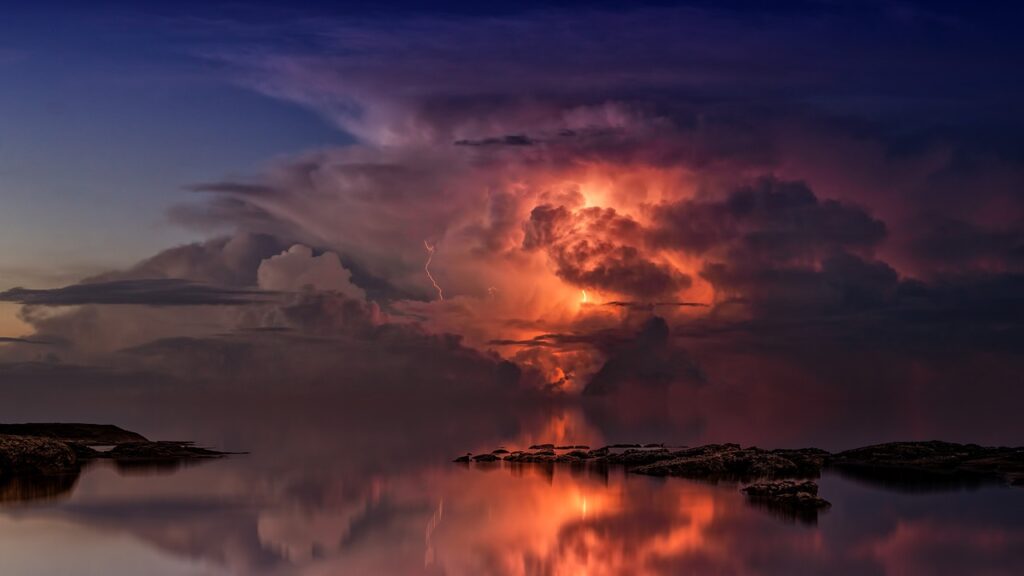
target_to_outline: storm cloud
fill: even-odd
[[[649,393],[676,408],[704,403],[725,410],[771,406],[777,419],[822,424],[797,405],[815,405],[836,417],[844,402],[865,407],[872,396],[889,399],[894,414],[932,391],[937,414],[975,394],[950,376],[982,372],[993,396],[1006,390],[1019,366],[1024,171],[1019,153],[1024,89],[1009,58],[1016,32],[970,25],[993,18],[993,14],[881,2],[849,8],[818,3],[803,12],[697,5],[574,10],[526,9],[497,18],[409,16],[386,21],[352,18],[285,18],[253,27],[216,19],[193,31],[194,54],[238,86],[313,111],[351,141],[275,158],[255,174],[208,175],[168,211],[170,221],[205,238],[61,289],[11,289],[1,299],[24,304],[21,317],[35,332],[25,338],[69,341],[59,354],[64,361],[125,361],[167,368],[160,358],[194,358],[196,364],[265,367],[260,356],[273,349],[318,377],[358,368],[360,355],[391,348],[411,366],[471,365],[473,377],[500,370],[528,391],[596,397]],[[881,364],[886,370],[874,381],[865,367]],[[318,354],[352,360],[344,369]],[[870,47],[862,39],[865,24],[874,30]],[[57,313],[48,308],[66,305],[81,309]]]

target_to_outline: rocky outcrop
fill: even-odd
[[[129,468],[173,467],[200,460],[224,457],[227,453],[197,447],[191,442],[150,441],[139,434],[108,425],[74,424],[1,424],[0,429],[0,502],[22,501],[28,499],[52,498],[65,493],[73,486],[83,466],[92,461],[102,459],[112,460],[120,469]]]
[[[53,475],[78,472],[80,464],[79,459],[75,451],[64,442],[48,438],[24,436],[0,435],[0,479],[24,475]]]
[[[217,458],[224,457],[226,453],[195,446],[193,442],[150,441],[130,442],[119,444],[106,453],[100,452],[98,456],[108,458],[121,462],[162,462]]]
[[[71,442],[89,445],[113,445],[129,442],[143,442],[148,441],[145,437],[137,433],[125,430],[113,425],[105,425],[74,423],[27,423],[23,424],[0,424],[0,435],[10,435],[49,438],[65,442]]]
[[[752,484],[742,489],[751,503],[785,517],[807,522],[815,522],[819,511],[831,507],[828,501],[818,496],[818,486],[816,482],[809,480],[775,480]]]
[[[650,465],[671,458],[672,453],[669,449],[663,448],[643,449],[645,448],[628,448],[620,452],[618,451],[610,451],[603,459],[606,463],[614,465],[621,465],[631,470],[647,465]]]
[[[898,487],[902,485],[916,488],[934,485],[973,483],[985,481],[996,481],[1020,486],[1024,477],[1024,448],[985,447],[974,444],[960,444],[937,441],[897,442],[874,445],[845,451],[831,456],[830,465],[842,473],[867,480]]]
[[[754,447],[743,448],[736,444],[716,444],[672,452],[665,449],[655,449],[666,456],[652,463],[631,467],[631,471],[640,474],[664,476],[678,476],[705,479],[726,479],[745,480],[759,478],[818,477],[829,455],[826,451],[815,449],[791,450],[766,450]]]
[[[819,508],[826,507],[830,505],[827,501],[818,497],[818,484],[811,480],[775,480],[755,483],[743,488],[743,492],[752,498],[797,506]]]
[[[1024,487],[1024,448],[987,447],[931,441],[880,444],[833,454],[816,448],[794,449],[764,449],[733,444],[712,444],[690,448],[682,447],[671,448],[661,444],[614,444],[591,450],[578,445],[535,444],[525,451],[515,450],[499,459],[512,464],[526,463],[567,464],[582,466],[621,466],[631,473],[658,476],[675,476],[711,481],[732,481],[750,483],[743,491],[751,503],[781,515],[807,522],[816,521],[818,512],[829,507],[829,503],[818,495],[818,485],[810,479],[819,477],[823,469],[830,468],[844,474],[897,487],[938,489],[984,481],[996,481]],[[455,460],[461,462],[498,460],[496,452],[485,457],[466,455]]]

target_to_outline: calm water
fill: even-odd
[[[171,471],[120,471],[108,463],[90,467],[70,486],[44,486],[21,492],[36,499],[0,504],[0,575],[169,575],[488,574],[509,575],[712,574],[1024,574],[1024,490],[996,487],[924,492],[897,491],[826,474],[820,492],[834,504],[813,523],[798,522],[749,505],[734,484],[714,485],[677,479],[655,479],[567,467],[460,466],[449,462],[458,453],[541,441],[599,443],[616,440],[574,408],[509,406],[494,410],[448,404],[405,413],[387,409],[391,402],[262,401],[239,405],[156,402],[144,397],[128,403],[86,402],[52,418],[117,422],[156,438],[191,438],[219,448],[249,450],[251,454]],[[19,409],[24,419],[44,419],[45,402],[24,401]]]

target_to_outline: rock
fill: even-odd
[[[647,443],[649,444],[645,444],[641,447],[646,448],[653,448],[664,447],[664,444],[660,443]]]
[[[492,453],[490,454],[482,454],[471,457],[474,462],[494,462],[500,460],[501,457]]]
[[[93,460],[112,459],[120,471],[127,472],[157,468],[174,468],[190,462],[223,457],[226,453],[198,447],[189,442],[152,442],[137,434],[114,426],[82,424],[8,424],[0,426],[0,471],[0,503],[59,498],[70,493],[84,465]],[[95,450],[92,446],[112,445],[109,451]],[[9,434],[14,431],[22,434]]]
[[[806,480],[778,480],[753,484],[742,489],[752,503],[784,516],[810,523],[816,522],[818,511],[832,506],[828,501],[818,496],[818,486],[814,481]]]
[[[639,448],[643,447],[639,444],[625,444],[622,443],[618,444],[614,444],[604,447],[607,448],[613,449],[617,448],[619,449],[626,448]]]
[[[51,475],[77,473],[80,467],[78,456],[66,443],[49,438],[25,436],[4,435],[0,437],[0,478],[27,475]]]
[[[105,425],[74,423],[27,423],[23,424],[0,424],[0,435],[8,435],[50,438],[66,442],[72,442],[87,445],[114,445],[127,442],[144,442],[148,440],[141,435],[112,425]]]
[[[748,496],[783,501],[791,501],[803,504],[813,504],[817,506],[828,506],[827,501],[814,502],[810,497],[817,497],[818,491],[818,484],[811,480],[776,480],[752,484],[742,489]]]
[[[554,444],[534,444],[536,445],[532,445],[528,448],[531,450],[538,450],[553,449],[555,448]]]
[[[153,442],[145,441],[119,444],[109,451],[101,454],[105,457],[120,461],[174,461],[196,459],[217,458],[224,457],[227,453],[197,447],[189,442],[181,442],[159,441]]]
[[[604,457],[605,461],[610,464],[624,465],[632,471],[635,467],[649,465],[662,461],[671,457],[672,455],[669,450],[664,448],[654,449],[631,448],[619,453],[611,453]]]
[[[470,462],[472,456],[471,453],[467,453],[466,455],[458,457],[457,458],[453,460],[453,462],[460,463],[466,463]]]
[[[498,455],[499,454],[509,454],[509,451],[503,448],[500,448],[493,451],[492,454]]]
[[[111,425],[37,423],[31,424],[0,424],[0,472],[5,471],[12,474],[59,474],[78,470],[82,462],[95,459],[110,459],[120,462],[176,462],[188,460],[223,457],[225,453],[194,446],[191,442],[151,442],[140,435]],[[114,445],[109,451],[95,450],[92,446]],[[11,435],[16,431],[21,435]]]
[[[804,477],[818,477],[828,455],[826,451],[814,449],[792,450],[764,450],[756,447],[742,448],[736,444],[713,444],[669,453],[658,451],[658,458],[655,462],[636,466],[630,471],[641,474],[667,476],[678,476],[707,479],[730,479],[743,480],[759,478]]]
[[[936,441],[918,442],[897,442],[874,445],[845,451],[834,455],[830,460],[830,465],[845,474],[896,487],[926,488],[930,485],[941,487],[990,481],[1000,481],[1015,485],[1016,480],[1024,476],[1024,448],[984,447],[974,444],[960,444]]]
[[[565,455],[578,459],[587,459],[591,458],[590,452],[583,450],[572,450]]]
[[[517,463],[548,463],[556,461],[557,456],[553,449],[544,449],[534,452],[514,452],[505,458],[506,461]]]

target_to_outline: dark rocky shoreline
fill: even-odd
[[[139,434],[110,425],[47,423],[26,424],[0,424],[0,503],[52,498],[69,492],[84,467],[94,461],[105,460],[112,461],[119,470],[129,471],[141,469],[172,469],[190,463],[223,457],[230,454],[195,446],[191,441],[152,441]]]
[[[483,454],[467,454],[454,460],[459,463],[564,464],[579,466],[620,466],[630,473],[654,476],[671,476],[717,482],[728,481],[746,484],[742,489],[751,503],[786,516],[809,522],[816,520],[818,511],[828,508],[830,503],[819,496],[816,480],[825,468],[862,480],[894,487],[912,489],[931,484],[944,487],[976,485],[982,483],[1003,483],[1015,486],[1024,486],[1024,448],[991,447],[935,441],[886,443],[834,453],[815,448],[770,450],[733,444],[713,444],[695,447],[667,447],[662,444],[615,444],[595,449],[583,445],[563,446],[536,444],[525,450],[509,450],[502,448]]]

